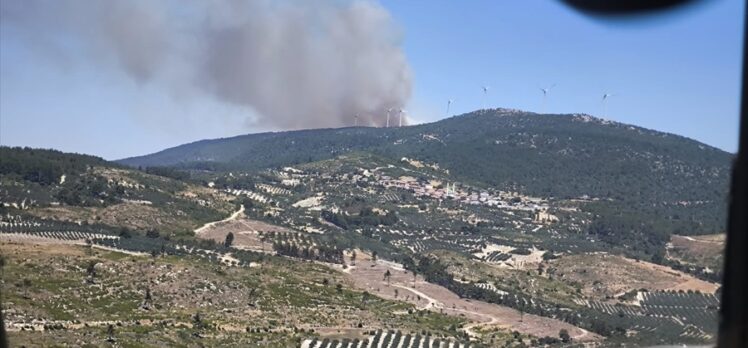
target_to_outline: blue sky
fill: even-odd
[[[547,99],[546,112],[585,113],[602,116],[601,96],[606,92],[616,94],[609,100],[607,118],[690,137],[728,151],[736,152],[742,43],[743,2],[723,0],[697,6],[660,19],[611,24],[583,16],[553,1],[488,1],[479,6],[465,6],[464,2],[442,1],[387,1],[385,5],[404,29],[406,52],[414,70],[416,84],[411,109],[424,122],[444,117],[447,98],[457,99],[451,109],[457,114],[478,108],[482,105],[480,86],[485,84],[491,87],[488,97],[490,105],[537,111],[541,110],[542,94],[538,87],[557,83]]]
[[[381,4],[390,12],[402,33],[402,43],[414,77],[413,94],[406,108],[417,122],[431,122],[445,117],[446,100],[455,99],[450,114],[464,113],[482,107],[481,85],[490,85],[487,106],[540,111],[542,99],[540,87],[556,83],[546,102],[547,113],[587,113],[602,117],[602,93],[616,94],[609,100],[606,118],[689,137],[731,152],[736,151],[741,62],[743,1],[735,0],[716,0],[664,18],[613,24],[585,17],[553,1],[385,1]],[[115,70],[103,71],[83,57],[69,55],[64,59],[52,60],[5,25],[0,33],[0,144],[41,147],[94,154],[110,159],[149,153],[190,141],[268,130],[249,127],[242,121],[244,110],[207,98],[176,99],[157,85],[140,83]],[[214,119],[215,113],[230,115]],[[181,117],[160,117],[170,113]]]

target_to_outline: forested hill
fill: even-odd
[[[163,231],[185,233],[205,222],[220,219],[234,209],[233,205],[213,191],[188,181],[186,174],[169,168],[145,168],[137,170],[96,157],[53,150],[0,146],[0,216],[21,214],[28,217],[94,223],[135,229],[158,228]]]
[[[122,159],[120,163],[133,166],[176,165],[188,168],[223,170],[255,169],[302,163],[329,158],[352,151],[367,151],[395,159],[405,156],[439,164],[458,178],[499,186],[512,186],[529,193],[561,197],[578,197],[584,195],[595,197],[618,198],[625,196],[656,198],[661,200],[696,201],[716,199],[725,193],[732,154],[683,137],[603,120],[585,115],[544,115],[503,109],[474,112],[427,124],[398,128],[343,128],[255,134],[215,140],[205,140],[172,148],[151,155]]]
[[[47,185],[60,181],[61,176],[65,174],[70,175],[75,175],[84,172],[89,168],[93,166],[109,166],[120,167],[115,163],[108,162],[101,158],[87,155],[70,153],[65,153],[55,150],[38,149],[0,146],[0,175],[15,175],[17,179],[26,180]]]
[[[616,230],[646,230],[641,225],[627,225],[632,221],[657,223],[657,230],[684,234],[711,233],[723,231],[732,154],[681,136],[646,129],[579,114],[545,115],[506,109],[481,110],[431,123],[399,128],[380,128],[358,127],[252,134],[223,139],[205,140],[172,148],[150,155],[125,159],[118,162],[133,166],[169,165],[192,169],[225,170],[257,169],[290,165],[330,158],[353,151],[365,151],[396,160],[406,157],[436,164],[448,171],[454,179],[493,186],[502,189],[512,189],[537,196],[563,198],[587,197],[600,199],[594,207],[596,213],[607,218],[604,226],[617,225]]]

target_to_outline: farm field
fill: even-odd
[[[715,234],[713,235],[687,236],[673,235],[668,246],[668,256],[676,260],[709,268],[712,271],[722,268],[724,247],[725,247],[725,234]]]
[[[646,289],[651,291],[660,290],[687,290],[713,293],[719,288],[717,284],[698,279],[690,275],[659,265],[644,261],[638,261],[619,256],[606,254],[569,255],[549,262],[548,267],[558,279],[575,284],[584,284],[581,291],[589,297],[601,299],[616,297],[633,290]]]
[[[560,321],[528,314],[523,314],[514,309],[480,301],[464,299],[445,288],[425,281],[422,277],[416,276],[396,265],[387,262],[373,261],[369,258],[357,262],[345,272],[350,275],[356,288],[368,291],[384,298],[404,300],[415,305],[419,308],[466,318],[476,322],[473,327],[496,327],[510,330],[537,337],[556,336],[561,329],[567,330],[574,340],[582,342],[600,340],[599,336]],[[383,277],[389,271],[390,277]]]
[[[432,311],[452,316],[462,317],[474,322],[476,326],[515,331],[534,337],[556,336],[561,329],[569,331],[573,339],[580,341],[592,341],[599,340],[599,336],[559,321],[531,315],[525,315],[513,309],[483,302],[462,299],[445,288],[426,282],[422,276],[416,276],[394,263],[381,260],[373,261],[370,254],[357,249],[357,258],[353,261],[349,252],[345,259],[346,268],[342,269],[337,265],[330,265],[343,272],[354,288],[388,299],[411,303],[419,309]],[[218,241],[223,240],[228,232],[235,234],[235,245],[239,248],[250,248],[257,245],[258,240],[241,239],[245,228],[259,225],[241,217],[230,221],[226,221],[203,230],[198,234],[198,238],[209,238]],[[269,224],[259,224],[264,231],[276,231],[280,234],[283,229]],[[385,280],[384,275],[388,270],[392,275]]]
[[[315,339],[305,340],[301,343],[301,348],[320,348],[324,347],[335,348],[371,348],[385,346],[408,348],[425,346],[429,347],[460,348],[465,348],[470,347],[469,343],[456,342],[452,340],[446,339],[433,338],[429,336],[422,336],[419,334],[404,334],[398,331],[377,331],[373,334],[370,334],[362,339],[344,339],[340,340],[334,339],[324,339],[320,341]]]
[[[290,229],[260,221],[249,219],[242,214],[230,220],[224,220],[213,225],[201,227],[196,233],[197,238],[212,240],[219,243],[224,241],[229,232],[234,235],[233,246],[238,249],[265,252],[272,252],[272,242],[263,237],[267,234],[274,233],[293,233]]]

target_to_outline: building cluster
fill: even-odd
[[[420,180],[413,177],[403,176],[396,178],[385,176],[375,176],[374,177],[376,183],[386,188],[395,188],[410,191],[417,197],[429,198],[437,200],[453,200],[464,204],[479,205],[483,205],[511,210],[520,210],[536,212],[539,211],[545,212],[548,207],[547,203],[543,200],[539,198],[524,196],[517,193],[500,191],[494,192],[472,188],[468,186],[455,183],[444,182],[437,180]],[[545,221],[551,221],[554,217],[549,214],[545,213],[541,218]]]
[[[277,172],[278,177],[281,179],[281,183],[283,186],[292,187],[300,185],[302,181],[307,175],[302,171],[292,167],[284,167],[281,171]]]

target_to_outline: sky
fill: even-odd
[[[682,135],[734,153],[737,149],[739,100],[744,4],[739,0],[713,0],[667,16],[629,21],[603,21],[574,12],[555,1],[538,0],[516,1],[410,1],[384,0],[372,3],[389,15],[396,34],[368,33],[354,40],[390,38],[402,51],[409,70],[405,85],[411,92],[401,94],[411,123],[432,122],[446,117],[447,100],[453,99],[449,115],[457,115],[487,106],[551,113],[585,113],[621,122]],[[27,33],[7,24],[0,24],[0,144],[49,148],[98,155],[110,160],[145,154],[192,141],[287,128],[286,123],[274,122],[274,117],[258,117],[253,98],[236,102],[217,92],[186,92],[181,96],[180,82],[167,77],[151,80],[135,78],[125,70],[109,68],[100,62],[112,58],[105,55],[92,55],[75,40],[62,40],[60,45],[45,47]],[[540,88],[554,85],[544,103]],[[603,109],[602,94],[613,94]],[[34,30],[55,30],[48,26],[34,26]],[[399,61],[385,68],[403,69]],[[486,97],[480,88],[490,86]]]

